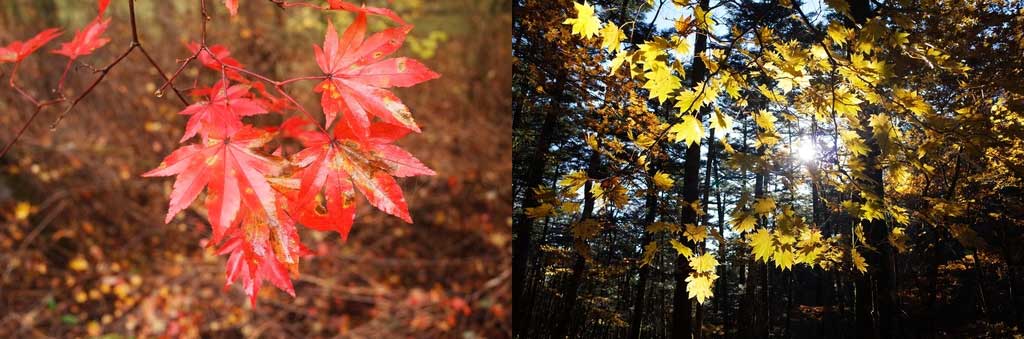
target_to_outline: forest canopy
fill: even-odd
[[[513,325],[519,337],[674,337],[835,337],[868,338],[933,337],[1010,337],[1024,334],[1023,276],[1024,252],[1018,246],[1024,235],[1024,4],[1018,1],[854,0],[654,0],[536,1],[514,1],[513,46],[513,208]]]

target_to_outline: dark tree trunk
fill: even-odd
[[[687,257],[682,256],[676,256],[675,289],[673,299],[673,326],[672,337],[677,338],[692,338],[694,331],[691,321],[692,305],[687,292],[685,280],[691,272]],[[689,145],[685,154],[685,158],[683,182],[683,205],[680,225],[697,223],[697,213],[690,207],[691,203],[699,199],[700,143]],[[707,37],[702,34],[697,34],[695,39],[693,65],[690,76],[693,86],[707,77],[707,69],[699,57],[707,50]],[[709,7],[709,0],[701,0],[699,6],[706,11]],[[703,121],[703,115],[698,112],[697,121]],[[686,242],[680,234],[680,240]]]
[[[527,312],[530,308],[526,301],[524,289],[531,247],[531,241],[533,225],[533,220],[523,213],[517,216],[514,224],[512,288],[513,292],[513,326],[520,335],[529,328],[527,323],[529,316]],[[542,182],[548,151],[556,129],[558,114],[561,109],[549,108],[544,120],[531,161],[528,166],[525,185],[525,198],[522,205],[523,209],[538,206],[537,198],[532,188],[539,186]]]
[[[864,230],[867,241],[878,249],[877,251],[865,250],[863,255],[869,267],[867,273],[856,278],[856,299],[857,335],[862,338],[892,338],[895,334],[893,324],[897,321],[894,309],[895,292],[893,287],[892,260],[891,247],[886,240],[889,228],[883,219],[875,219],[865,225]],[[883,175],[879,160],[881,154],[879,145],[869,126],[860,132],[869,149],[869,154],[865,156],[865,176],[869,179],[858,182],[862,189],[870,190],[879,200],[884,201],[884,188]],[[853,21],[846,23],[849,28],[865,22],[873,14],[868,0],[854,0],[849,3]],[[862,121],[867,121],[869,117],[866,112],[861,112]]]
[[[636,289],[637,291],[633,303],[633,308],[628,336],[631,339],[638,339],[640,336],[643,318],[646,287],[650,268],[650,265],[645,265],[639,268],[639,275]],[[657,212],[657,198],[656,189],[652,187],[653,183],[648,179],[648,185],[646,205],[647,214],[645,216],[643,226],[646,227],[654,222]],[[650,235],[645,231],[642,237],[641,246],[643,246],[650,241]]]
[[[586,262],[582,254],[578,252],[583,249],[578,245],[575,254],[575,258],[572,270],[573,274],[566,286],[564,292],[566,303],[566,310],[560,315],[561,321],[558,323],[555,334],[555,338],[564,338],[567,336],[575,336],[573,332],[577,327],[576,319],[586,319],[582,317],[575,316],[578,299],[579,290],[586,270]],[[590,219],[593,214],[595,199],[591,191],[594,180],[588,180],[584,187],[584,204],[579,221],[580,222]],[[595,178],[599,169],[600,163],[600,152],[594,151],[590,156],[587,173],[589,178]],[[576,239],[576,241],[587,241],[583,239]]]

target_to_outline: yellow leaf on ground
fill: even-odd
[[[30,215],[31,211],[31,204],[27,202],[21,201],[23,202],[18,202],[15,208],[15,218],[18,220],[25,220]]]
[[[89,262],[82,257],[76,257],[69,262],[69,268],[75,271],[85,271],[89,269]]]

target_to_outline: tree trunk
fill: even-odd
[[[691,272],[687,257],[677,255],[675,278],[675,288],[673,302],[673,328],[672,337],[677,338],[691,338],[694,333],[691,322],[692,304],[686,291],[686,284],[685,280]],[[685,158],[683,182],[683,205],[680,225],[697,224],[697,213],[690,207],[691,203],[699,199],[699,187],[700,147],[699,143],[689,145],[685,154]],[[695,38],[693,65],[690,76],[693,86],[707,77],[707,69],[700,57],[705,51],[707,47],[707,35],[697,34]],[[709,6],[709,0],[701,0],[699,6],[707,12]],[[703,112],[699,112],[697,117],[698,121],[703,121]],[[680,241],[686,241],[680,234]]]
[[[645,265],[639,268],[639,275],[637,285],[637,292],[634,298],[633,305],[633,312],[631,318],[628,338],[632,339],[636,339],[640,338],[643,317],[646,287],[649,273],[650,265]],[[646,227],[654,222],[657,211],[657,198],[656,189],[652,187],[653,183],[652,180],[648,180],[648,185],[646,205],[647,213],[645,216],[643,226]],[[650,241],[650,236],[645,230],[641,242],[641,247]]]
[[[575,320],[580,318],[575,316],[579,290],[586,268],[586,263],[583,256],[579,251],[583,249],[578,245],[575,252],[575,258],[572,270],[573,274],[564,291],[566,303],[566,309],[561,315],[561,320],[557,326],[555,334],[555,338],[564,338],[567,336],[574,336],[573,330],[577,327]],[[588,180],[584,186],[584,204],[579,221],[579,223],[591,218],[595,203],[595,198],[591,192],[594,180]],[[588,177],[592,178],[596,177],[600,164],[600,153],[595,150],[590,157],[587,173]],[[576,241],[587,241],[583,239],[576,239]]]
[[[528,315],[526,311],[530,308],[526,301],[524,289],[531,247],[531,241],[533,225],[533,220],[523,213],[518,215],[514,223],[512,288],[513,292],[513,326],[518,334],[527,329]],[[546,159],[551,142],[555,133],[559,109],[550,108],[546,114],[532,159],[527,170],[525,188],[526,192],[522,207],[524,212],[526,208],[538,206],[537,198],[532,189],[541,184],[546,163]]]

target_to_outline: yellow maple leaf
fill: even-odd
[[[554,209],[552,205],[545,203],[535,207],[526,208],[525,212],[527,216],[534,219],[543,218],[554,214]]]
[[[881,203],[876,200],[870,200],[861,205],[862,213],[860,218],[870,221],[877,219],[884,219],[884,208]]]
[[[766,262],[768,261],[774,251],[772,236],[770,232],[764,228],[760,228],[756,232],[748,234],[747,237],[756,259]]]
[[[642,88],[649,90],[648,97],[652,99],[658,99],[659,103],[662,103],[669,98],[671,93],[679,88],[681,85],[680,79],[672,73],[668,66],[661,62],[656,62],[651,64],[645,64],[645,68],[650,65],[651,69],[643,74],[646,80]]]
[[[776,209],[776,204],[773,198],[769,197],[764,197],[759,199],[754,203],[753,208],[755,214],[760,215],[764,215],[770,213]]]
[[[865,259],[855,248],[851,250],[851,255],[853,262],[855,268],[862,273],[866,273],[867,269],[867,265]]]
[[[674,125],[670,128],[669,133],[674,134],[676,143],[681,141],[689,145],[699,144],[704,134],[703,124],[692,115],[685,115],[682,122]]]
[[[568,18],[562,23],[572,25],[572,34],[578,34],[585,38],[590,38],[598,34],[601,26],[600,20],[596,17],[594,8],[585,1],[582,4],[574,2],[574,6],[577,13],[577,18]]]
[[[730,133],[733,125],[733,119],[728,115],[722,112],[716,107],[714,116],[711,119],[710,126],[717,131],[720,135],[724,135]]]
[[[844,144],[846,147],[852,154],[864,156],[868,154],[869,150],[866,144],[855,131],[845,130],[847,131],[840,131],[840,136],[844,142]]]
[[[773,252],[773,260],[777,268],[784,270],[788,270],[792,268],[794,262],[795,254],[792,249],[787,249]]]
[[[612,60],[610,66],[610,74],[615,74],[622,64],[630,58],[632,54],[624,51],[619,51]]]
[[[687,290],[689,298],[696,298],[699,303],[701,303],[713,296],[712,287],[714,281],[717,277],[717,275],[711,274],[692,274],[686,278],[687,286]]]
[[[907,237],[905,233],[905,228],[901,227],[896,227],[891,230],[888,239],[891,245],[898,250],[899,253],[903,253],[907,251],[907,247],[906,240],[907,242]]]
[[[694,243],[702,243],[706,239],[707,233],[706,229],[702,226],[698,226],[694,224],[686,224],[686,229],[684,232],[684,236],[690,241]]]
[[[836,44],[842,46],[847,42],[847,37],[851,31],[843,26],[839,23],[834,21],[835,22],[831,22],[827,29],[827,34],[830,39]]]
[[[679,109],[681,114],[687,114],[697,110],[703,106],[704,96],[701,90],[702,85],[699,84],[693,88],[681,91],[676,97],[676,103],[674,107]]]
[[[731,220],[733,227],[734,231],[738,233],[743,233],[751,230],[755,227],[756,223],[756,218],[750,214],[744,213],[740,216],[734,216]]]
[[[756,124],[760,127],[767,131],[774,131],[775,129],[774,123],[777,119],[775,116],[766,110],[761,110],[756,112],[754,118]]]
[[[690,259],[689,264],[693,270],[699,273],[703,273],[714,272],[718,262],[710,253],[704,253],[703,255],[697,256]]]
[[[665,190],[671,189],[674,185],[674,181],[669,174],[658,171],[653,177],[653,181],[656,187]]]
[[[678,255],[682,255],[688,258],[693,256],[692,250],[687,246],[681,242],[675,239],[670,239],[670,244],[676,251]]]
[[[650,241],[644,248],[644,256],[641,262],[641,267],[645,266],[650,264],[654,257],[657,251],[658,247],[657,241]]]
[[[645,229],[649,233],[659,233],[663,232],[672,233],[676,233],[680,231],[680,226],[676,224],[665,222],[654,222]]]
[[[694,16],[697,27],[705,31],[711,31],[716,23],[710,14],[702,9],[701,6],[694,6]]]
[[[622,49],[621,42],[625,37],[624,33],[620,30],[618,26],[611,22],[609,22],[601,29],[602,43],[602,47],[610,51],[619,51]]]
[[[587,174],[581,170],[577,170],[566,175],[559,181],[559,185],[565,187],[568,191],[573,192],[577,191],[585,184],[588,179]]]

